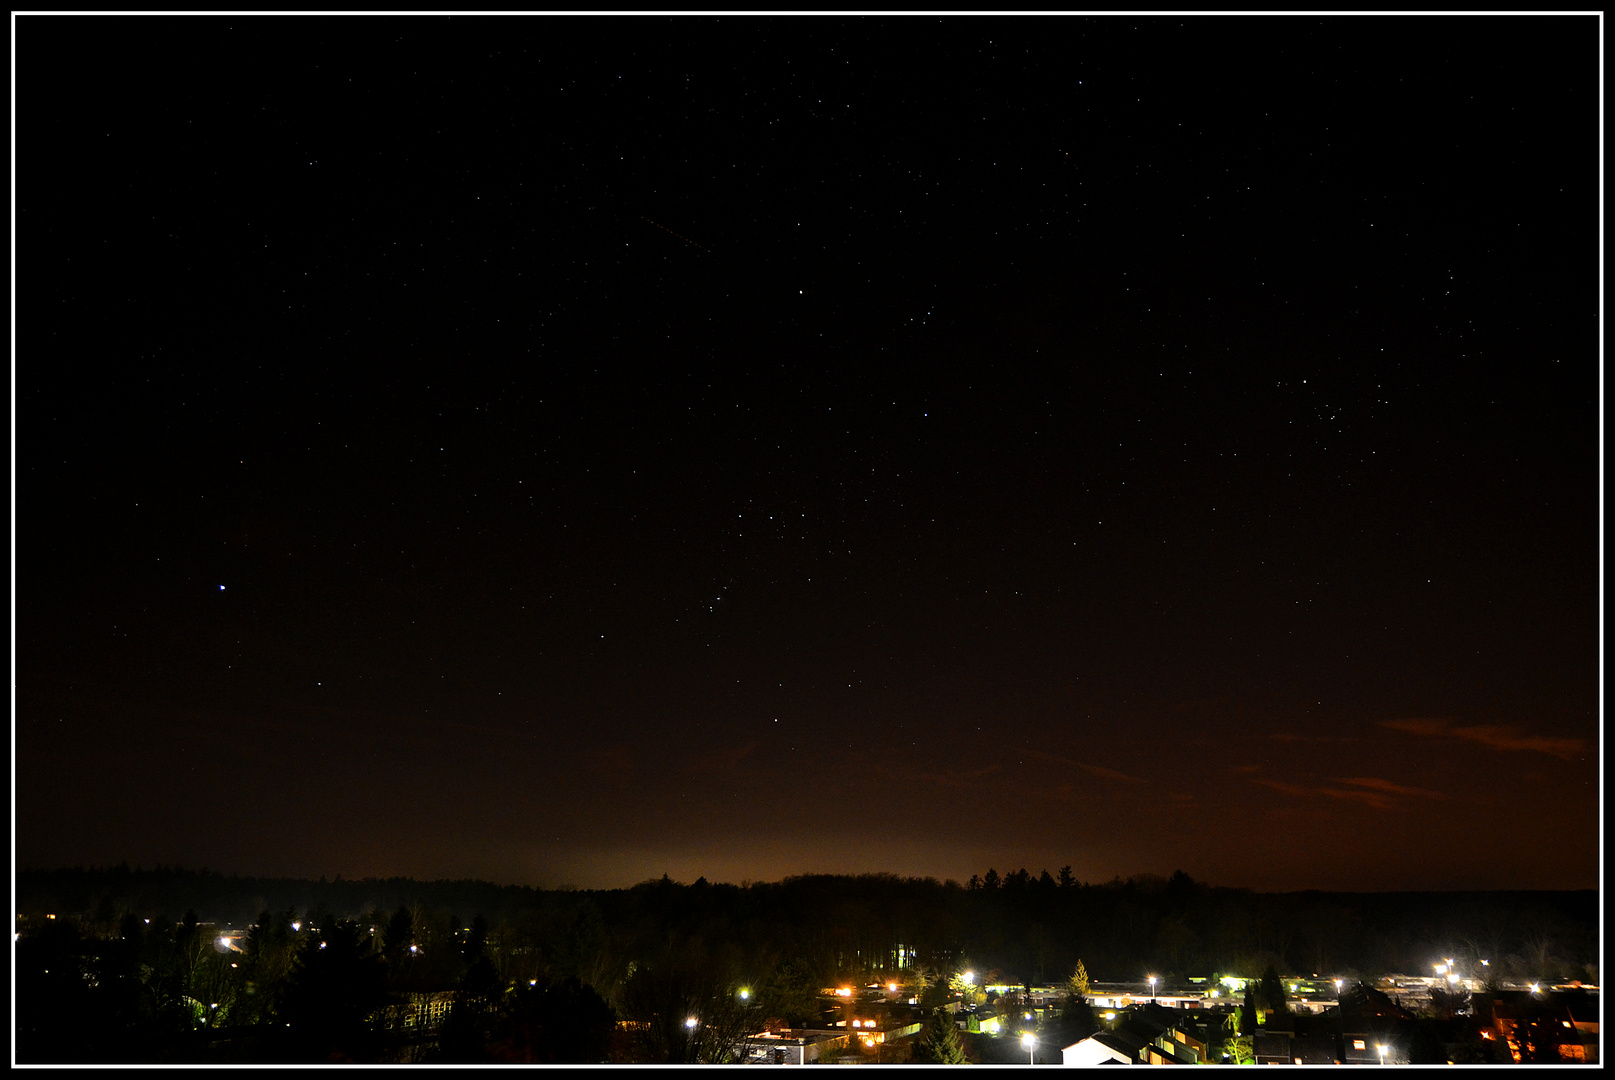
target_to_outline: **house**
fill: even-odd
[[[1069,1066],[1089,1066],[1114,1063],[1129,1064],[1141,1064],[1144,1048],[1149,1043],[1125,1032],[1108,1032],[1102,1031],[1062,1049],[1062,1064]]]
[[[1112,1031],[1103,1031],[1062,1050],[1062,1063],[1070,1065],[1092,1065],[1113,1062],[1133,1064],[1196,1064],[1207,1060],[1208,1043],[1213,1031],[1221,1031],[1224,1018],[1208,1011],[1202,1016],[1199,1010],[1172,1009],[1149,1003],[1129,1011]]]
[[[800,1065],[816,1062],[820,1056],[830,1050],[844,1048],[850,1045],[851,1035],[819,1031],[795,1032],[787,1029],[776,1033],[766,1031],[747,1037],[742,1044],[739,1057],[742,1064],[785,1064]]]
[[[1510,1055],[1516,1062],[1554,1060],[1566,1063],[1598,1064],[1599,1011],[1597,1001],[1582,988],[1561,991],[1495,991],[1475,994],[1471,1003],[1483,1038],[1497,1040],[1508,1047]]]
[[[1291,1034],[1261,1031],[1253,1035],[1253,1051],[1256,1065],[1283,1064],[1294,1064],[1291,1049]]]

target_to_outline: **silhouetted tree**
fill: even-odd
[[[480,912],[474,919],[471,927],[461,947],[461,956],[467,964],[473,964],[481,957],[487,940],[488,932],[488,922]]]
[[[1290,1018],[1284,985],[1274,966],[1269,965],[1265,970],[1257,986],[1256,993],[1257,1007],[1271,1014],[1268,1021],[1269,1026],[1286,1023]]]
[[[1067,994],[1055,1025],[1058,1040],[1062,1048],[1076,1043],[1100,1030],[1100,1025],[1089,1001],[1084,995]]]
[[[761,1015],[782,1017],[792,1026],[814,1026],[822,1020],[822,1007],[819,994],[824,984],[823,976],[804,959],[797,957],[777,966],[757,989],[756,1000]]]
[[[622,1012],[633,1025],[636,1059],[644,1063],[722,1064],[732,1060],[756,1013],[739,999],[740,983],[734,972],[696,948],[689,948],[681,955],[671,955],[656,964],[639,968],[627,979],[622,992]]]
[[[331,925],[306,938],[289,979],[276,1018],[283,1027],[275,1029],[285,1059],[300,1062],[362,1062],[374,1060],[378,1043],[371,1017],[386,1005],[385,974],[381,960],[365,948],[358,925],[348,920],[331,920]]]
[[[520,986],[503,1001],[488,1046],[488,1058],[498,1064],[599,1064],[608,1061],[616,1014],[594,989],[572,978],[538,989]]]
[[[401,905],[390,918],[383,931],[382,948],[382,955],[395,971],[400,970],[404,961],[408,956],[414,933],[414,918],[408,907]]]

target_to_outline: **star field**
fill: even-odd
[[[1588,887],[1597,869],[1599,297],[1596,21],[1589,18],[1264,20],[1261,35],[1219,18],[470,18],[67,20],[18,20],[16,852],[22,864],[166,861],[259,873],[403,874],[604,886],[670,873],[721,881],[868,868],[963,878],[987,865],[1073,865],[1084,880],[1155,871],[1256,888]],[[1166,844],[1174,830],[1264,824],[1294,839],[1282,858],[1236,844]],[[1553,836],[1532,832],[1522,805],[1562,806]],[[1453,51],[1454,28],[1485,46]]]

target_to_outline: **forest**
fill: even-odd
[[[1169,986],[1227,974],[1255,978],[1267,970],[1371,980],[1386,972],[1426,974],[1434,957],[1487,958],[1498,979],[1597,982],[1598,904],[1595,892],[1271,894],[1211,886],[1181,873],[1084,884],[1069,872],[986,871],[964,883],[887,875],[803,875],[776,882],[680,883],[663,876],[626,889],[558,891],[467,881],[265,879],[170,867],[23,870],[16,876],[19,1061],[419,1060],[492,1061],[708,1060],[671,1021],[698,1013],[710,1019],[699,1034],[721,1042],[771,1018],[807,1026],[822,1020],[821,988],[892,979],[931,988],[970,968],[984,984],[1061,985],[1080,960],[1095,982],[1140,982],[1150,973]],[[440,1039],[412,1050],[404,1013],[454,990]]]

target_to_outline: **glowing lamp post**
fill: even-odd
[[[1152,975],[1147,978],[1150,985],[1152,999],[1155,998],[1155,985],[1157,981],[1157,977]]]
[[[1387,1050],[1387,1046],[1380,1042],[1376,1047],[1382,1067],[1385,1063],[1385,1057]]]
[[[1021,1041],[1023,1048],[1027,1050],[1029,1054],[1029,1064],[1035,1064],[1035,1048],[1037,1040],[1034,1034],[1028,1032],[1023,1034]]]

